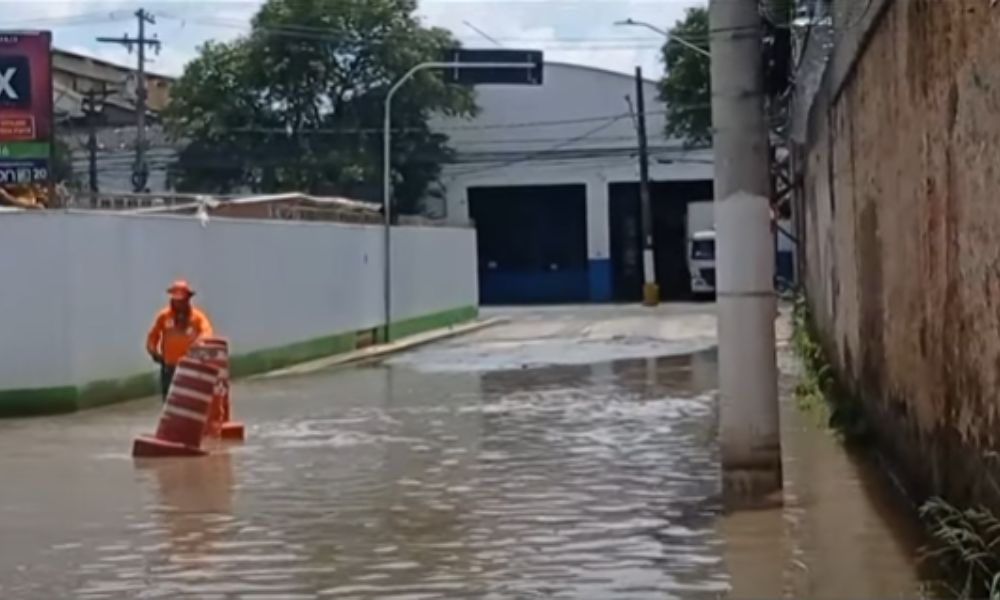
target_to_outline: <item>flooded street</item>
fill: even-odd
[[[515,311],[507,324],[400,355],[383,364],[239,383],[233,390],[234,411],[248,426],[248,441],[203,458],[136,462],[128,455],[133,436],[154,429],[160,403],[152,399],[58,418],[0,421],[0,596],[3,600],[82,598],[335,598],[339,599],[522,598],[640,599],[741,597],[914,598],[922,589],[915,562],[919,540],[899,500],[870,466],[846,454],[834,438],[786,400],[783,416],[787,504],[783,509],[722,515],[716,439],[714,320],[711,305],[645,309],[613,307]]]

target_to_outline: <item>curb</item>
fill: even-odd
[[[456,325],[403,338],[397,341],[336,355],[265,373],[248,378],[249,381],[303,375],[363,361],[375,359],[413,349],[423,345],[475,332],[508,322],[509,318],[497,317],[462,325]]]

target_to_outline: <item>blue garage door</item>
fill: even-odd
[[[588,299],[586,219],[586,187],[582,185],[562,185],[558,186],[518,186],[469,188],[470,213],[477,230],[480,290],[481,304],[518,304],[580,302]]]

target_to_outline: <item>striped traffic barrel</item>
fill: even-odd
[[[220,380],[216,385],[213,405],[205,432],[206,436],[230,440],[244,440],[244,424],[232,420],[229,368],[229,342],[223,338],[202,338],[192,350],[201,359],[220,368]]]
[[[219,377],[213,389],[213,397],[208,419],[204,433],[205,437],[220,438],[223,424],[229,420],[229,412],[228,371],[229,366],[228,351],[228,342],[221,338],[202,338],[189,350],[188,355],[203,362],[218,367],[219,371]]]
[[[187,355],[178,364],[160,418],[154,437],[142,436],[136,439],[133,448],[133,456],[185,456],[206,454],[201,445],[212,404],[214,391],[219,378],[220,370],[217,366]]]

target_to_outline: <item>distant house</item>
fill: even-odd
[[[57,114],[64,111],[68,114],[82,114],[82,98],[91,91],[109,94],[108,99],[116,116],[122,113],[131,114],[134,123],[137,77],[134,68],[63,50],[52,49],[53,80],[57,103]],[[168,106],[173,78],[167,76],[146,72],[147,110],[155,116]]]
[[[94,117],[97,136],[98,187],[102,191],[128,191],[132,189],[131,178],[136,136],[137,76],[133,66],[122,65],[64,50],[54,49],[52,53],[54,98],[57,136],[71,148],[74,175],[84,188],[88,186],[89,154],[86,143],[90,125],[86,111],[87,93],[98,93],[100,112]],[[147,107],[147,154],[150,172],[147,188],[154,193],[167,190],[167,168],[177,152],[165,137],[159,116],[169,103],[173,78],[159,74],[146,72]]]

